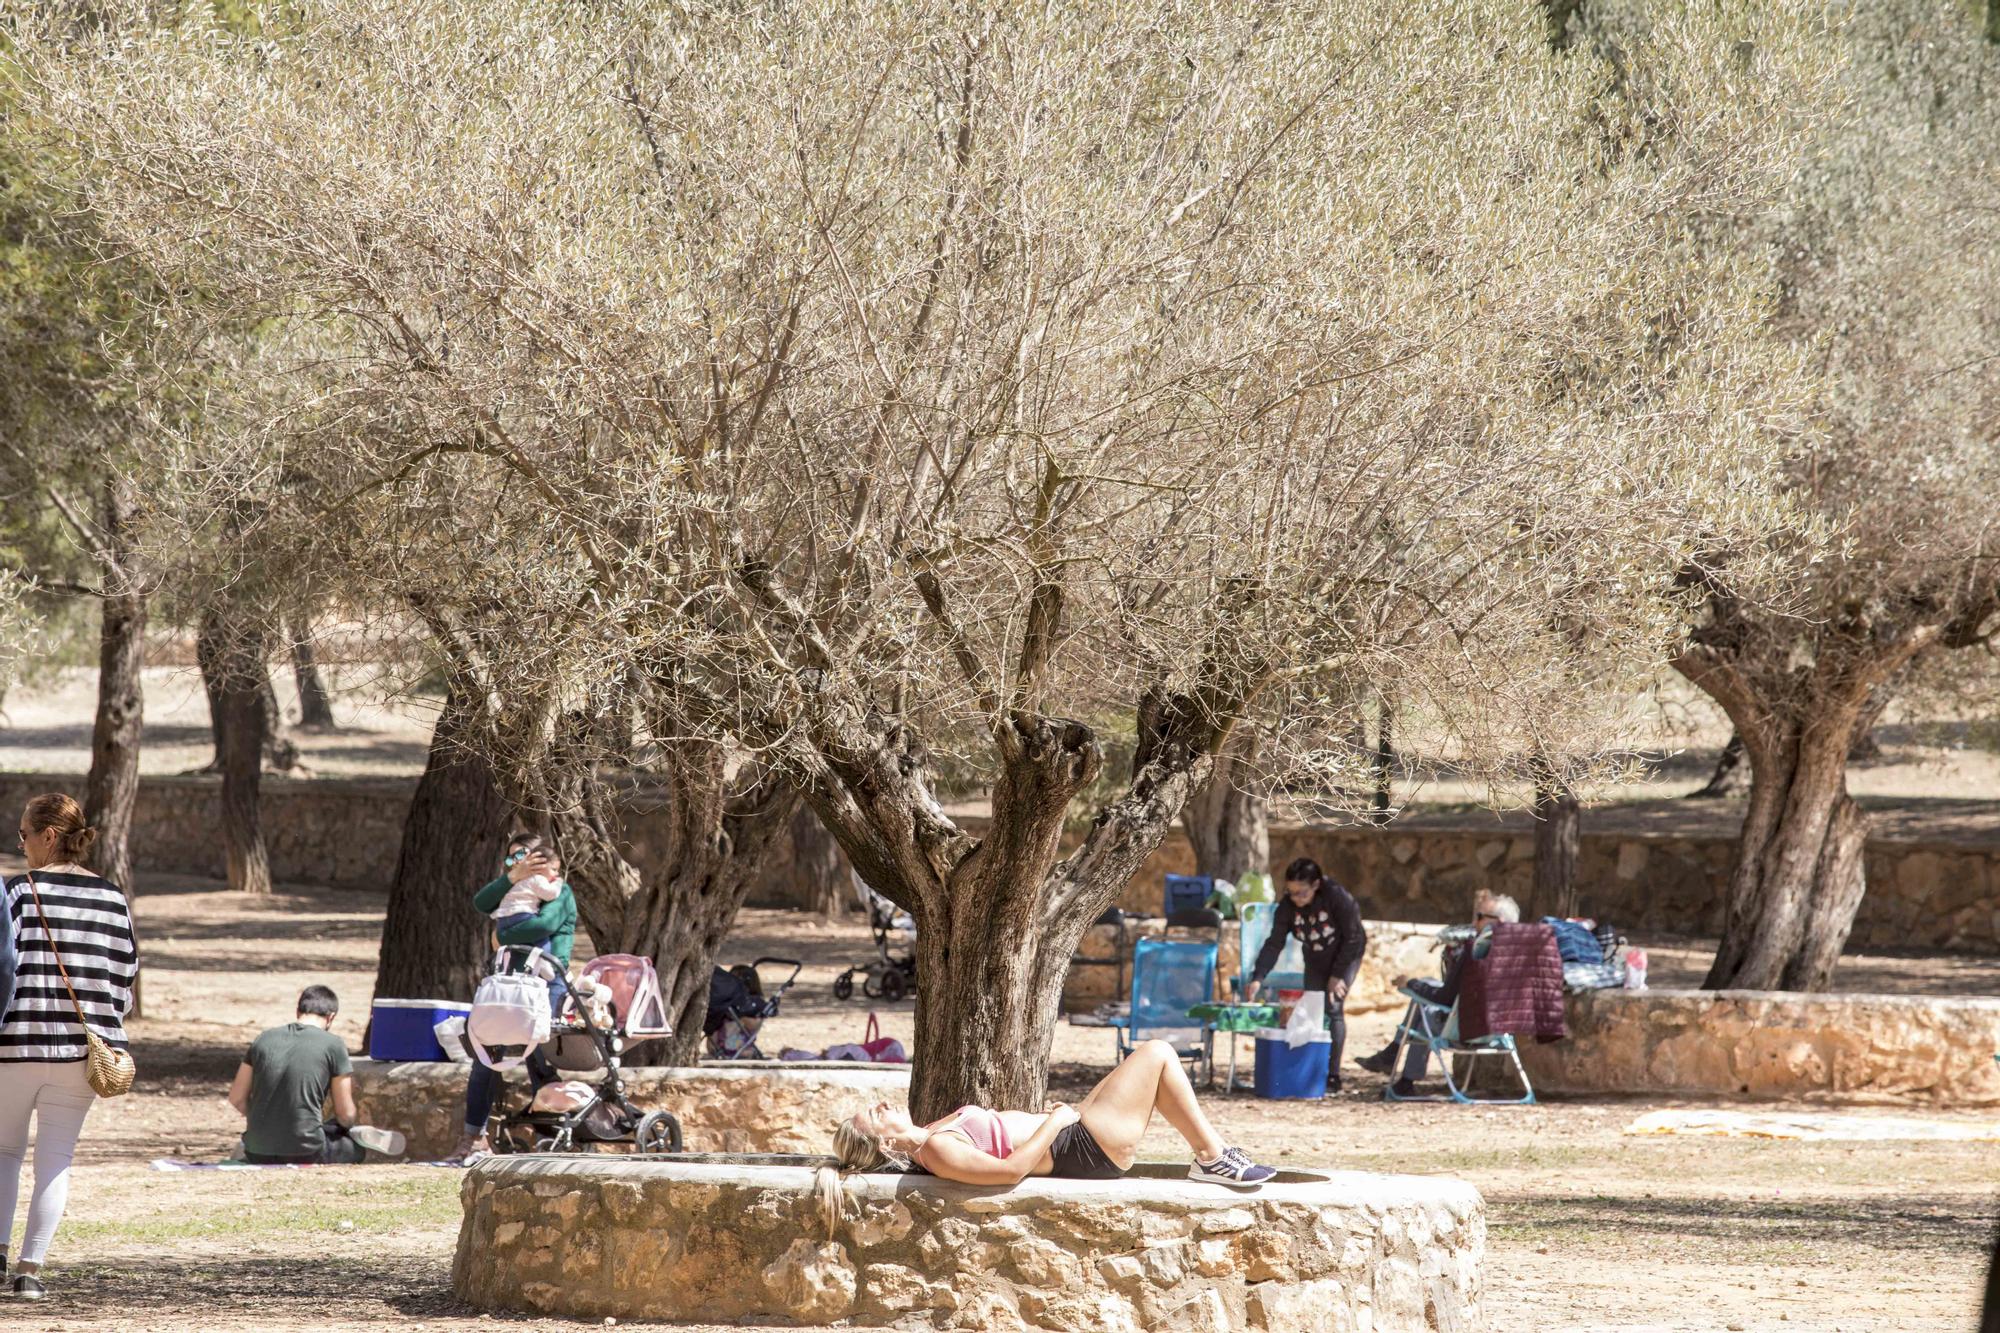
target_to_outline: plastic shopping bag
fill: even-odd
[[[1640,991],[1647,989],[1647,971],[1648,961],[1646,952],[1642,949],[1628,949],[1625,958],[1625,970],[1624,989]]]
[[[1319,1038],[1325,1027],[1325,992],[1314,990],[1303,995],[1293,1009],[1285,1028],[1286,1045],[1293,1049]]]

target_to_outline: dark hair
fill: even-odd
[[[88,826],[82,808],[71,796],[61,793],[50,793],[34,796],[25,805],[23,821],[32,832],[41,833],[53,830],[57,832],[56,852],[61,861],[81,864],[86,861],[98,837],[98,830]]]
[[[298,1015],[313,1015],[331,1020],[338,1012],[338,1002],[335,993],[327,986],[315,984],[304,989],[299,998],[296,1011]]]
[[[507,851],[511,853],[516,850],[534,850],[541,847],[545,841],[541,835],[530,832],[522,831],[512,834],[509,838],[507,844]]]
[[[1323,872],[1317,861],[1307,857],[1299,857],[1290,862],[1286,869],[1284,876],[1285,881],[1316,884],[1325,878]]]

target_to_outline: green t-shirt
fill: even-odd
[[[351,1060],[342,1040],[315,1024],[294,1022],[265,1031],[251,1045],[245,1060],[253,1072],[243,1144],[247,1151],[262,1157],[308,1157],[318,1155],[323,1144],[323,1109],[333,1078],[351,1073]]]

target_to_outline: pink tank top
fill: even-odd
[[[978,1106],[965,1106],[956,1111],[952,1119],[939,1127],[934,1133],[957,1131],[969,1140],[975,1147],[993,1157],[1003,1159],[1009,1157],[1014,1148],[1002,1117],[994,1112]]]

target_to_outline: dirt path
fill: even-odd
[[[1487,1327],[1495,1333],[1559,1330],[1835,1330],[1898,1333],[1971,1329],[1985,1246],[1995,1231],[1999,1152],[1992,1144],[1807,1143],[1626,1137],[1621,1128],[1657,1102],[1573,1103],[1501,1110],[1382,1104],[1378,1081],[1350,1069],[1347,1094],[1323,1103],[1266,1103],[1238,1096],[1208,1103],[1230,1138],[1286,1164],[1454,1174],[1475,1182],[1488,1198]],[[481,1326],[581,1327],[559,1321],[494,1320],[459,1309],[448,1288],[458,1213],[456,1171],[392,1166],[297,1171],[157,1173],[144,1166],[154,1156],[219,1157],[238,1128],[220,1094],[251,1036],[285,1016],[304,983],[330,983],[346,1005],[336,1030],[358,1048],[381,917],[378,897],[247,899],[184,879],[160,884],[137,905],[146,958],[146,1017],[135,1022],[142,1089],[93,1113],[74,1177],[71,1208],[52,1258],[57,1299],[37,1308],[10,1306],[0,1324],[21,1329],[468,1329]],[[868,951],[865,931],[754,911],[729,946],[730,958],[791,951],[810,964],[772,1029],[783,1044],[818,1045],[857,1034],[866,1010],[831,999],[832,975]],[[1065,1027],[1056,1034],[1057,1095],[1078,1096],[1111,1061],[1109,1034]],[[1951,959],[1881,968],[1884,980],[1943,988],[1992,988],[1993,971],[1967,972]],[[1383,1040],[1391,1020],[1379,1015],[1356,1022],[1356,1054]],[[908,1037],[912,1014],[909,1002],[883,1008],[888,1031]],[[1173,1136],[1156,1130],[1146,1155],[1176,1157]],[[1698,967],[1699,945],[1676,945],[1675,966]]]

